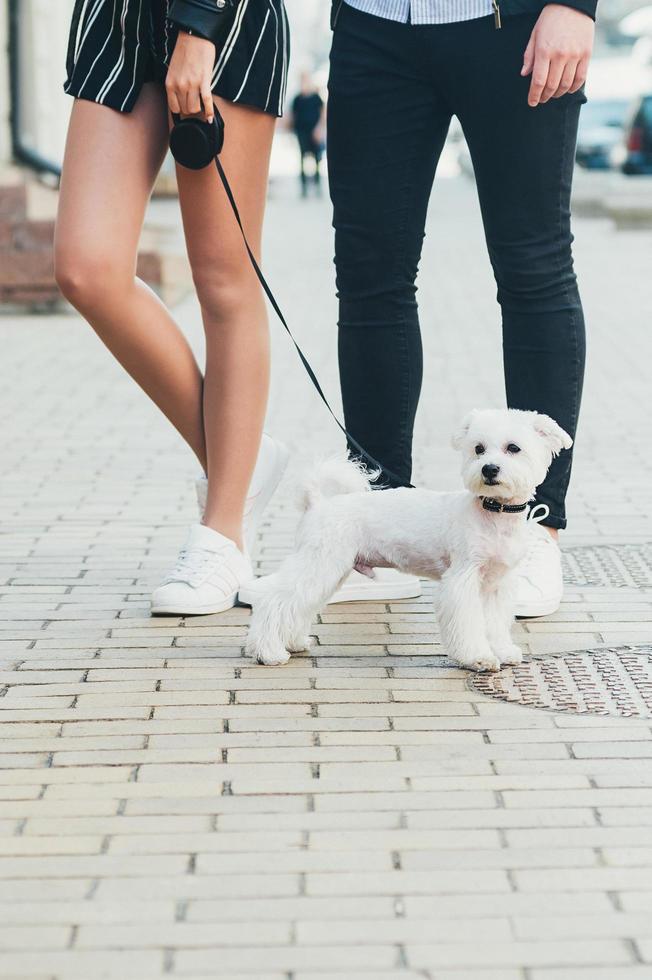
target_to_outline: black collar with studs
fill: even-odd
[[[519,513],[525,511],[529,506],[529,502],[518,504],[510,504],[502,503],[494,498],[481,496],[481,498],[483,508],[488,511],[496,513]]]

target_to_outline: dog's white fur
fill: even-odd
[[[333,459],[321,464],[301,491],[300,505],[305,512],[298,529],[298,550],[281,565],[278,587],[264,597],[254,609],[246,649],[260,664],[279,665],[288,662],[291,653],[309,649],[311,624],[354,566],[388,567],[442,581],[437,604],[442,643],[449,656],[461,666],[479,671],[496,671],[503,665],[521,662],[521,649],[512,641],[513,601],[510,573],[525,553],[527,542],[526,513],[491,512],[482,507],[482,496],[508,504],[521,504],[531,499],[557,453],[573,445],[570,437],[549,416],[518,410],[475,410],[466,417],[453,437],[453,446],[462,453],[463,492],[446,492],[401,488],[370,492],[373,478],[348,459]],[[487,475],[487,465],[499,468],[494,484]]]

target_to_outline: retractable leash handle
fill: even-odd
[[[325,407],[355,452],[373,468],[386,475],[390,480],[399,485],[405,485],[400,478],[371,455],[348,431],[331,406],[313,368],[294,336],[249,244],[237,204],[229,182],[219,157],[224,141],[224,123],[216,108],[214,123],[209,124],[196,117],[181,118],[175,114],[173,118],[174,124],[170,137],[170,148],[176,160],[191,169],[202,169],[213,160],[242,237],[250,262],[260,284],[272,307],[291,340],[303,366]]]

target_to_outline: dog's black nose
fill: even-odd
[[[499,466],[495,464],[485,464],[482,468],[482,474],[485,479],[492,481],[496,479],[500,470]]]

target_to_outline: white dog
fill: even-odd
[[[298,550],[283,563],[278,575],[278,587],[262,598],[254,610],[246,647],[248,654],[267,666],[287,663],[291,653],[309,649],[311,623],[353,568],[367,569],[384,566],[442,581],[438,598],[438,615],[443,647],[458,665],[478,671],[497,671],[501,665],[520,663],[523,654],[510,635],[513,618],[511,572],[527,550],[527,507],[555,455],[572,445],[572,439],[549,416],[518,410],[483,410],[470,413],[453,437],[453,446],[462,452],[463,492],[440,492],[407,488],[370,491],[373,478],[347,458],[324,462],[302,492],[303,517],[298,530]]]

